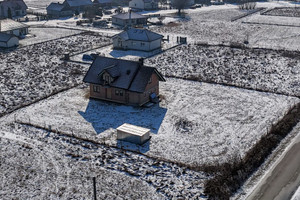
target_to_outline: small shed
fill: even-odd
[[[142,144],[146,142],[150,139],[150,129],[145,128],[129,124],[125,123],[124,124],[118,127],[117,130],[117,139],[137,144]]]

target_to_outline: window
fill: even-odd
[[[151,76],[148,82],[148,84],[151,84],[152,82],[152,78]]]
[[[100,87],[95,85],[93,85],[93,91],[96,93],[100,93]]]
[[[115,95],[118,96],[123,96],[123,90],[115,90]]]

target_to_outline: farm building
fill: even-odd
[[[132,105],[138,105],[140,106],[150,101],[150,95],[156,94],[157,97],[159,94],[159,81],[165,81],[162,75],[158,72],[156,68],[152,67],[148,67],[143,65],[143,59],[138,62],[126,60],[123,60],[99,56],[93,62],[85,76],[83,81],[90,84],[90,97],[114,102]]]
[[[129,3],[129,7],[133,9],[146,10],[154,10],[158,9],[158,0],[131,0]]]
[[[195,4],[195,0],[187,0],[186,6],[191,6]],[[175,0],[171,0],[171,5],[174,6],[175,2]]]
[[[97,4],[102,7],[108,6],[112,6],[113,1],[111,0],[94,0],[94,3]]]
[[[152,51],[156,49],[160,49],[161,47],[161,43],[163,36],[161,35],[146,29],[145,29],[130,28],[118,34],[113,37],[113,45],[114,49],[133,50],[148,51]]]
[[[141,127],[125,123],[117,128],[117,139],[137,144],[142,144],[146,142],[150,139],[150,129],[148,129]]]
[[[72,11],[70,7],[68,5],[64,4],[57,2],[59,3],[54,3],[52,2],[46,9],[47,11],[47,15],[55,18],[61,17],[72,16],[74,12],[75,11]]]
[[[19,22],[13,21],[15,20],[7,19],[2,19],[4,20],[0,20],[0,33],[3,33],[12,34],[18,37],[21,37],[27,34],[28,34],[28,28],[29,26]]]
[[[19,39],[15,36],[11,34],[1,33],[0,34],[0,47],[3,48],[7,48],[14,47],[19,45]]]
[[[147,23],[147,17],[130,11],[131,12],[126,13],[122,13],[112,16],[112,24],[122,26],[122,27],[129,26],[146,25]]]
[[[93,2],[90,0],[65,0],[63,3],[63,4],[71,9],[71,10],[81,12],[88,8],[89,7],[93,6]]]
[[[21,17],[26,15],[27,13],[26,11],[28,7],[27,6],[24,2],[23,0],[3,0],[5,1],[0,1],[0,18],[8,18]]]

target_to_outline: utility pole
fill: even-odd
[[[97,200],[96,189],[96,177],[93,177],[93,184],[94,196],[94,200]]]

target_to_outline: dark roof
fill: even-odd
[[[115,36],[114,37],[118,36],[119,37],[126,41],[127,40],[133,40],[149,42],[157,40],[163,38],[163,36],[154,32],[151,31],[147,29],[143,29],[131,28],[127,30],[126,30]]]
[[[92,1],[90,0],[66,0],[67,4],[68,3],[70,7],[75,7],[84,6],[93,5]]]
[[[152,1],[156,3],[160,2],[158,1],[160,0],[144,0],[144,3],[151,3]]]
[[[0,42],[7,42],[13,37],[17,37],[11,34],[1,33],[0,31]]]
[[[134,19],[142,19],[147,18],[146,16],[142,15],[132,12],[131,13],[131,18],[129,13],[122,13],[112,16],[113,18],[124,19],[124,20],[127,19],[131,19],[129,18]]]
[[[104,85],[104,81],[98,76],[102,74],[107,71],[112,77],[116,77],[114,81],[109,85],[112,87],[128,90],[134,92],[142,93],[144,92],[149,80],[153,73],[156,73],[160,81],[165,81],[162,75],[158,72],[156,68],[152,67],[145,66],[141,66],[140,62],[131,61],[112,58],[98,56],[92,64],[83,80],[84,82],[101,85]]]
[[[24,1],[22,0],[12,0],[8,1],[0,1],[0,5],[4,7],[9,7],[15,10],[26,10],[28,8]]]
[[[97,3],[103,4],[112,3],[112,0],[96,0]]]
[[[66,6],[60,3],[54,3],[52,2],[47,8],[47,10],[49,10],[62,11],[64,8]]]

